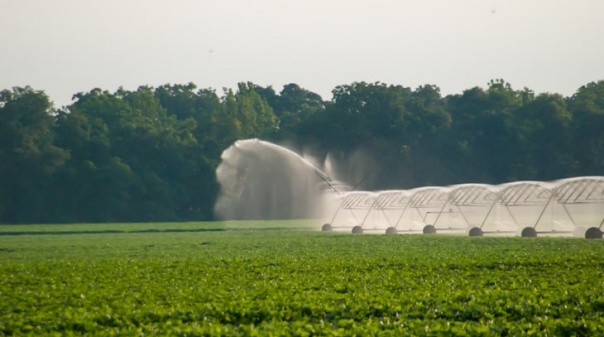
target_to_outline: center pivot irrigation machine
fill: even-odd
[[[465,184],[448,187],[425,187],[408,190],[396,190],[377,192],[356,191],[339,193],[332,219],[321,228],[325,231],[351,229],[353,233],[362,233],[366,231],[383,231],[387,234],[406,233],[422,233],[427,234],[460,232],[473,236],[494,235],[519,235],[523,237],[535,237],[539,235],[573,235],[588,238],[601,238],[604,224],[604,177],[575,177],[552,182],[522,181],[499,185]]]

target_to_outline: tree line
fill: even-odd
[[[536,94],[528,88],[516,90],[503,80],[492,80],[485,88],[475,87],[453,95],[443,96],[436,85],[424,85],[414,89],[398,85],[358,82],[333,88],[331,100],[323,100],[319,95],[292,83],[284,86],[281,91],[251,83],[240,83],[236,90],[226,89],[220,94],[214,89],[197,88],[194,84],[163,85],[155,88],[143,85],[134,91],[120,89],[113,93],[98,89],[76,94],[70,105],[56,109],[46,93],[28,87],[18,87],[0,92],[0,223],[33,223],[214,220],[213,208],[219,189],[215,174],[223,150],[239,139],[260,138],[310,152],[320,160],[330,157],[339,167],[342,177],[367,189],[388,189],[473,182],[494,184],[518,180],[549,180],[582,175],[604,175],[604,80],[581,86],[570,98],[554,93]]]

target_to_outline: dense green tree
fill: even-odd
[[[53,205],[53,196],[48,194],[47,190],[51,183],[52,175],[62,166],[69,156],[68,152],[53,145],[54,129],[54,109],[47,95],[30,87],[17,87],[12,90],[5,90],[0,92],[0,223],[45,221]]]
[[[563,97],[556,94],[542,94],[524,104],[518,111],[515,126],[515,131],[518,137],[514,151],[515,155],[513,159],[514,168],[507,180],[550,180],[564,178],[573,172],[574,164],[569,141],[570,137],[569,128],[572,114],[568,111]]]
[[[204,109],[203,102],[199,100],[199,95],[196,91],[197,88],[195,84],[189,83],[190,84],[182,85],[178,84],[174,85],[169,84],[160,86],[154,90],[154,95],[159,101],[162,107],[169,113],[175,116],[180,120],[191,118],[197,121],[198,120],[203,118],[207,109]]]
[[[150,88],[141,87],[135,92],[125,92],[123,96],[138,117],[135,129],[127,131],[130,137],[119,147],[124,153],[117,152],[120,157],[128,158],[129,165],[134,169],[143,188],[138,197],[143,201],[140,212],[155,213],[157,219],[188,218],[190,212],[195,212],[197,217],[207,219],[211,217],[210,209],[201,203],[210,203],[215,196],[216,189],[213,168],[205,157],[194,135],[196,128],[196,122],[192,117],[180,121],[174,116],[168,115]]]
[[[60,145],[71,150],[73,158],[61,177],[68,183],[80,187],[78,193],[64,195],[65,203],[80,213],[73,220],[88,217],[95,221],[137,221],[145,219],[160,220],[187,218],[187,213],[193,210],[207,212],[198,216],[211,218],[209,207],[198,203],[207,203],[215,197],[216,191],[213,174],[208,174],[209,169],[195,160],[196,141],[192,133],[196,125],[193,119],[178,120],[175,116],[169,116],[150,88],[142,87],[134,92],[119,90],[114,94],[97,90],[75,96],[77,101],[59,115]],[[202,170],[206,179],[203,184],[195,185],[189,180],[200,181],[197,177]],[[209,194],[209,200],[200,200],[199,195]]]
[[[568,99],[568,108],[571,112],[573,116],[573,121],[571,129],[572,136],[572,150],[575,155],[578,175],[604,175],[604,81],[599,81],[590,83],[578,89],[576,93]]]
[[[412,91],[408,88],[377,83],[360,82],[337,87],[333,91],[333,102],[327,106],[323,113],[311,115],[301,129],[306,135],[306,142],[313,144],[321,151],[317,155],[322,158],[329,154],[337,165],[336,170],[342,179],[347,180],[356,185],[360,183],[359,188],[384,188],[388,186],[408,186],[410,182],[406,178],[410,176],[405,172],[406,150],[410,145],[409,128],[413,118],[404,106]]]
[[[328,111],[328,129],[337,148],[349,150],[368,144],[375,137],[396,141],[395,145],[404,144],[409,140],[405,132],[411,123],[411,117],[405,106],[405,101],[411,94],[411,90],[405,87],[388,85],[380,83],[371,84],[361,82],[350,85],[339,86],[334,89],[333,94],[334,100]]]
[[[452,121],[450,114],[446,111],[445,100],[441,97],[439,87],[432,85],[423,85],[414,90],[406,101],[405,106],[410,115],[410,125],[406,131],[409,136],[409,143],[404,148],[404,152],[407,158],[409,179],[408,185],[413,186],[438,185],[447,185],[453,178],[449,163],[450,129]]]
[[[192,119],[197,123],[193,133],[197,141],[197,147],[198,155],[209,165],[217,166],[221,153],[226,146],[230,145],[231,139],[226,139],[222,135],[215,137],[219,134],[218,129],[218,121],[225,110],[220,98],[213,89],[198,89],[194,84],[190,83],[187,85],[163,85],[154,90],[154,94],[159,100],[162,107],[166,110],[168,114],[176,116],[179,120]]]
[[[234,140],[258,137],[262,138],[271,137],[277,130],[278,124],[278,120],[268,102],[257,93],[253,83],[239,83],[237,92],[227,89],[222,100],[224,107],[221,113],[215,117],[217,127],[216,132],[224,142],[222,148],[227,148]]]
[[[131,190],[135,184],[134,178],[127,163],[115,153],[116,145],[119,137],[128,137],[127,132],[122,128],[123,118],[130,111],[127,103],[116,96],[99,89],[95,89],[87,93],[80,93],[73,96],[76,100],[68,109],[59,113],[58,120],[58,144],[71,152],[71,159],[60,175],[62,184],[66,186],[74,186],[62,195],[62,201],[65,209],[73,210],[71,215],[64,221],[79,221],[87,217],[90,221],[114,221],[128,215],[129,199]],[[129,217],[123,220],[132,220]]]
[[[511,163],[515,161],[515,150],[516,138],[514,122],[514,115],[521,105],[525,95],[524,91],[519,92],[512,89],[510,85],[502,80],[490,81],[487,91],[477,87],[465,91],[460,95],[447,96],[447,109],[450,113],[453,121],[451,128],[451,139],[455,142],[451,148],[452,159],[450,164],[454,170],[455,179],[458,183],[471,181],[485,183],[499,183],[507,181],[511,171]]]
[[[29,87],[0,91],[0,223],[21,222],[173,221],[211,219],[219,187],[215,175],[223,151],[238,139],[261,138],[304,148],[321,161],[329,158],[337,176],[361,189],[388,189],[473,182],[496,183],[517,180],[548,180],[580,175],[604,175],[604,81],[589,83],[567,98],[550,93],[535,95],[530,89],[515,90],[504,80],[493,80],[484,88],[475,87],[443,98],[438,87],[427,84],[412,90],[403,86],[360,82],[335,87],[330,102],[294,83],[286,84],[280,92],[248,82],[239,84],[236,90],[225,89],[221,96],[213,89],[199,89],[193,84],[164,85],[156,88],[143,86],[134,91],[120,89],[112,93],[98,89],[76,94],[70,106],[55,111],[47,95]]]
[[[271,138],[276,141],[286,141],[295,145],[303,146],[304,140],[299,138],[304,137],[303,132],[300,132],[300,127],[315,114],[324,112],[326,104],[318,94],[312,92],[302,88],[296,84],[292,83],[285,85],[278,95],[272,87],[263,88],[256,85],[255,89],[269,104],[273,110],[279,121],[278,132]]]

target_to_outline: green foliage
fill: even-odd
[[[257,136],[261,137],[269,136],[277,130],[278,121],[274,114],[272,109],[264,99],[256,92],[252,83],[240,83],[236,93],[229,89],[223,98],[224,110],[223,114],[218,117],[218,124],[223,128],[219,128],[218,132],[230,141],[228,145],[238,139],[244,139]]]
[[[52,206],[51,202],[45,198],[44,191],[52,182],[52,176],[65,162],[69,157],[69,152],[54,145],[54,120],[53,115],[55,111],[49,98],[43,93],[26,86],[25,88],[15,88],[11,91],[5,90],[0,92],[0,223],[13,222],[29,222],[44,221],[48,211]]]
[[[106,335],[110,334],[159,336],[246,335],[304,336],[317,335],[381,335],[404,336],[437,335],[498,336],[577,336],[600,335],[604,333],[604,298],[600,282],[604,274],[604,242],[578,239],[542,238],[538,239],[404,235],[393,236],[373,235],[357,236],[333,233],[265,230],[243,230],[177,233],[145,233],[0,236],[0,335]],[[162,227],[204,229],[205,224],[174,224]],[[128,225],[110,227],[129,231]]]
[[[569,110],[572,114],[573,118],[571,130],[572,136],[572,150],[575,155],[574,157],[577,161],[577,170],[580,174],[589,175],[598,174],[604,171],[604,138],[601,133],[604,128],[604,81],[593,82],[579,88],[575,95],[567,99]]]
[[[462,95],[454,95],[447,98],[447,105],[452,117],[451,137],[456,143],[452,148],[454,156],[449,156],[457,177],[463,181],[473,180],[485,183],[499,183],[507,181],[510,174],[510,166],[514,161],[516,149],[510,144],[515,144],[515,126],[513,117],[519,106],[519,93],[515,92],[508,84],[500,81],[490,83],[489,89],[474,88],[464,91]]]
[[[304,127],[315,115],[323,112],[326,108],[326,104],[319,95],[304,89],[293,83],[285,85],[278,95],[272,87],[263,88],[255,85],[254,90],[270,105],[278,119],[278,131],[272,138],[279,140],[296,143],[302,143],[306,132],[301,131]],[[311,126],[312,129],[317,126]]]
[[[197,142],[193,134],[196,125],[193,119],[178,120],[175,116],[168,115],[150,88],[142,87],[132,93],[121,89],[114,94],[98,90],[76,95],[77,101],[58,116],[58,126],[59,144],[72,152],[72,159],[66,166],[57,180],[58,186],[82,186],[75,193],[70,189],[57,191],[65,207],[73,210],[69,217],[59,218],[63,221],[133,221],[147,219],[176,219],[185,218],[186,209],[195,207],[196,192],[187,190],[190,186],[188,181],[204,169],[198,161],[187,163],[188,159],[196,153]]]
[[[524,170],[524,174],[517,171],[516,175],[528,179],[552,180],[562,176],[568,176],[574,168],[573,152],[570,146],[570,125],[572,117],[571,113],[567,110],[564,98],[559,95],[541,94],[524,104],[518,111],[516,118],[516,131],[520,148],[517,152],[517,156],[523,159],[515,164],[519,171]]]
[[[586,84],[570,97],[547,93],[537,95],[529,89],[516,90],[503,79],[489,81],[486,88],[475,87],[443,98],[437,85],[424,85],[413,89],[397,85],[360,82],[335,87],[330,102],[294,83],[286,84],[280,92],[248,82],[219,94],[213,89],[199,89],[193,84],[168,84],[154,88],[143,86],[133,91],[120,89],[112,93],[98,89],[76,94],[72,104],[57,111],[44,93],[28,87],[1,91],[0,96],[0,223],[210,220],[214,218],[213,209],[219,190],[215,175],[223,151],[238,139],[261,138],[304,150],[320,162],[329,156],[338,178],[363,189],[376,190],[462,183],[500,183],[517,180],[549,180],[582,175],[604,175],[604,81]]]

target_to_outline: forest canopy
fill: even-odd
[[[528,88],[517,90],[503,80],[492,80],[485,88],[475,87],[454,95],[442,96],[437,85],[423,85],[414,89],[398,85],[358,82],[334,88],[330,101],[293,83],[285,85],[280,91],[248,82],[222,92],[189,84],[169,84],[156,87],[142,86],[134,91],[119,89],[115,93],[97,89],[75,94],[73,104],[57,109],[45,92],[28,87],[17,87],[0,91],[0,223],[112,222],[214,220],[213,209],[219,190],[215,175],[222,151],[238,139],[259,138],[309,151],[319,159],[329,155],[342,162],[350,163],[359,151],[370,155],[371,174],[362,187],[369,190],[404,188],[473,182],[494,184],[518,180],[550,180],[582,175],[604,175],[604,81],[588,83],[568,97],[553,93],[536,94]],[[349,173],[348,179],[358,179]]]

